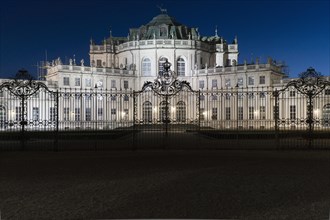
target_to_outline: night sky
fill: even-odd
[[[329,52],[329,31],[330,27],[329,23],[330,9],[328,0],[320,0],[300,1],[296,0],[280,1],[213,1],[209,0],[199,1],[171,1],[167,0],[159,1],[127,1],[91,0],[69,1],[59,0],[53,1],[32,0],[34,1],[2,0],[0,6],[0,77],[4,78],[14,76],[18,69],[24,68],[36,76],[37,70],[36,63],[45,59],[46,50],[48,61],[60,57],[64,61],[75,56],[77,61],[84,59],[86,65],[89,65],[89,44],[91,37],[98,43],[108,36],[111,28],[113,36],[127,36],[130,28],[135,28],[147,23],[161,12],[157,6],[162,6],[167,9],[169,15],[176,18],[176,20],[191,27],[198,27],[202,36],[213,36],[216,25],[218,28],[218,34],[231,43],[235,36],[238,35],[239,51],[239,63],[243,63],[245,59],[249,62],[258,58],[264,63],[268,57],[272,57],[277,61],[283,61],[288,65],[290,77],[294,77],[311,66],[324,75],[330,75]]]

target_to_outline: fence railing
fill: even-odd
[[[103,90],[98,88],[88,90],[62,89],[51,90],[41,82],[34,81],[23,73],[15,80],[6,82],[0,85],[0,132],[2,136],[0,142],[2,146],[15,143],[20,145],[22,149],[36,140],[46,139],[58,148],[58,140],[65,134],[71,134],[73,138],[83,138],[79,134],[89,135],[91,139],[100,137],[96,134],[109,135],[110,139],[114,137],[121,137],[122,144],[130,145],[135,141],[157,133],[176,134],[200,134],[204,137],[210,137],[217,141],[227,139],[231,141],[233,137],[243,141],[248,138],[258,138],[275,140],[277,146],[292,145],[290,141],[295,140],[302,147],[315,148],[319,147],[330,148],[329,138],[327,134],[330,130],[330,83],[317,75],[312,75],[313,71],[309,69],[309,74],[296,81],[291,81],[282,87],[257,87],[221,89],[214,89],[210,91],[193,91],[189,86],[185,89],[177,83],[179,89],[171,95],[163,95],[161,90],[155,93],[153,85],[140,91]],[[154,143],[158,143],[157,137]]]

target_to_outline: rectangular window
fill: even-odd
[[[86,108],[85,111],[85,120],[87,121],[91,121],[91,108]]]
[[[230,94],[228,93],[225,94],[225,99],[228,100],[230,100]]]
[[[290,105],[290,120],[295,120],[296,118],[296,106],[294,105]]]
[[[289,96],[291,97],[295,97],[295,91],[290,91]]]
[[[0,97],[4,97],[4,95],[3,91],[0,91]]]
[[[330,89],[325,89],[324,93],[326,94],[324,95],[330,95]]]
[[[205,120],[205,113],[204,108],[200,108],[200,119],[201,121]]]
[[[124,81],[124,89],[128,89],[129,87],[128,81]]]
[[[80,78],[75,78],[75,86],[80,86]]]
[[[97,60],[97,67],[102,67],[102,60]]]
[[[213,120],[217,120],[217,108],[215,107],[213,108],[212,109],[212,117],[211,115],[212,119]]]
[[[80,121],[80,108],[75,108],[74,114],[75,118],[74,120],[76,121]]]
[[[227,66],[231,66],[231,59],[227,59],[226,62],[227,60]]]
[[[265,84],[265,76],[259,76],[259,84]]]
[[[116,88],[116,81],[115,80],[111,80],[111,88]]]
[[[129,109],[124,109],[124,113],[123,118],[124,120],[128,120],[129,113]]]
[[[204,88],[204,80],[199,80],[199,88],[202,89]]]
[[[225,120],[230,120],[231,118],[231,111],[230,107],[226,107],[225,110]]]
[[[103,108],[98,108],[98,120],[102,120],[103,114]]]
[[[243,86],[243,78],[241,77],[240,76],[237,80],[237,84],[240,88],[241,87]]]
[[[264,106],[260,106],[260,119],[265,120],[266,118],[266,107]]]
[[[126,93],[124,96],[124,101],[129,101],[129,97]]]
[[[87,87],[91,87],[92,83],[91,85],[91,79],[90,78],[86,78],[85,81],[85,86]]]
[[[217,101],[217,95],[215,94],[212,95],[212,100],[215,101]]]
[[[63,110],[63,120],[65,121],[69,121],[70,120],[69,115],[69,108],[68,107],[64,107]]]
[[[249,120],[254,120],[254,107],[249,107]]]
[[[212,82],[212,88],[217,88],[217,79],[213,79]]]
[[[20,107],[16,107],[15,110],[15,120],[17,121],[21,121],[22,119],[22,108]]]
[[[231,80],[229,79],[225,79],[225,87],[230,87],[231,85]]]
[[[112,109],[111,110],[111,115],[116,115],[116,109],[114,108]]]
[[[248,79],[248,85],[254,85],[254,76],[249,76]]]
[[[202,93],[200,96],[200,101],[204,101],[205,99],[205,97]]]
[[[239,106],[241,107],[238,107],[238,120],[243,120],[243,107]]]
[[[37,107],[33,107],[32,111],[32,115],[33,121],[39,121],[39,108]]]
[[[66,86],[70,86],[69,77],[63,77],[63,85]]]
[[[99,88],[103,88],[103,80],[102,79],[98,81],[96,85],[98,89]]]
[[[54,122],[56,119],[56,108],[54,107],[50,107],[49,110],[49,117],[50,121]]]

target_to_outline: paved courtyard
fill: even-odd
[[[229,219],[329,219],[330,203],[330,151],[227,151],[223,150],[213,151],[143,151],[115,151],[41,152],[0,152],[0,201],[1,219],[99,219],[122,218],[206,218]]]

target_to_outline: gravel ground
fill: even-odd
[[[0,152],[0,201],[1,219],[99,219],[122,218],[206,218],[229,219],[291,219],[322,219],[329,219],[330,203],[330,151],[220,151],[137,151],[75,152]]]

